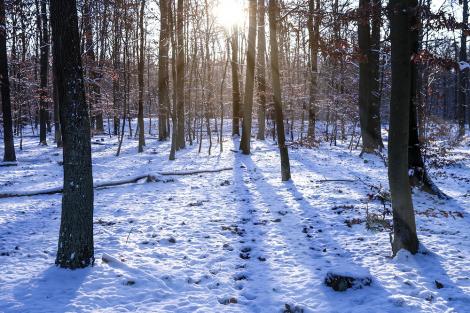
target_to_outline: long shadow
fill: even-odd
[[[237,211],[239,238],[236,248],[239,260],[237,272],[234,277],[237,281],[234,287],[240,290],[240,295],[244,298],[242,303],[249,307],[251,312],[276,312],[281,310],[284,304],[276,297],[279,290],[279,286],[274,285],[276,273],[272,272],[269,256],[265,253],[268,248],[264,238],[267,231],[266,221],[261,218],[263,208],[257,207],[250,185],[251,178],[244,166],[244,160],[251,156],[243,156],[236,152],[233,161],[233,184],[234,196],[238,198],[235,202]],[[238,148],[238,140],[234,140],[234,146]]]
[[[445,304],[456,311],[454,312],[467,312],[470,305],[470,294],[466,292],[450,278],[443,266],[443,257],[429,251],[423,246],[421,246],[421,252],[414,256],[408,255],[406,260],[398,260],[397,262],[406,267],[409,266],[417,270],[420,276],[426,278],[426,284],[429,290],[433,290],[447,303]],[[461,274],[465,280],[468,280],[468,269],[467,273],[463,272]]]
[[[315,214],[315,220],[305,219],[301,220],[291,207],[292,203],[287,202],[285,197],[277,192],[277,188],[267,183],[262,171],[250,158],[246,156],[243,160],[248,171],[255,172],[259,176],[255,183],[257,189],[263,201],[272,209],[284,208],[276,213],[271,210],[271,214],[283,213],[272,217],[280,217],[281,221],[275,225],[283,236],[290,238],[284,238],[285,242],[286,253],[292,255],[295,259],[289,265],[296,267],[300,265],[310,274],[305,279],[310,276],[313,281],[307,283],[306,287],[312,290],[319,288],[323,292],[322,303],[303,303],[303,305],[322,310],[340,310],[338,303],[331,298],[337,294],[322,283],[327,271],[344,272],[345,268],[361,276],[366,275],[371,276],[368,270],[354,263],[351,254],[343,249],[334,239],[333,235],[326,230],[330,227]],[[362,290],[351,291],[341,294],[344,298],[349,298],[353,302],[356,297],[363,298],[367,295],[367,301],[370,305],[371,299],[381,301],[384,297],[388,297],[389,293],[374,279],[373,285]],[[288,182],[281,188],[295,193],[294,198],[299,195],[293,183]],[[311,207],[306,201],[302,201],[301,210],[316,212],[315,208]],[[291,228],[283,229],[282,223],[288,223]],[[293,245],[300,246],[298,252],[293,250]],[[337,263],[339,257],[344,258],[343,262]],[[318,299],[318,295],[312,294],[312,298]],[[293,273],[300,268],[292,268]],[[345,310],[349,309],[345,301]],[[314,222],[316,226],[310,225]],[[292,298],[296,297],[295,292]]]
[[[53,265],[39,275],[26,282],[20,284],[13,290],[14,302],[10,303],[6,302],[0,304],[0,311],[17,312],[59,312],[68,312],[74,311],[73,305],[73,301],[77,296],[77,292],[86,278],[93,269],[89,268],[73,271],[58,268]]]

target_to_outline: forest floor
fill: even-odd
[[[453,199],[441,200],[416,190],[413,194],[421,252],[413,256],[404,252],[392,259],[389,233],[391,221],[387,174],[382,158],[370,155],[359,157],[359,151],[346,149],[348,142],[335,147],[325,143],[314,149],[290,148],[292,182],[281,182],[277,147],[270,141],[253,141],[251,157],[237,153],[238,141],[227,136],[221,155],[216,144],[212,156],[207,156],[207,140],[200,155],[196,145],[178,152],[176,161],[168,161],[170,143],[148,138],[145,152],[137,155],[137,140],[125,138],[121,156],[116,157],[117,139],[95,135],[93,147],[94,181],[110,181],[148,173],[233,167],[226,171],[184,176],[157,176],[157,182],[144,182],[96,190],[94,215],[95,265],[88,269],[71,271],[57,268],[54,264],[60,222],[61,194],[0,199],[0,312],[371,312],[470,312],[470,139],[431,160],[430,172],[437,185]],[[62,152],[53,146],[37,146],[37,138],[25,138],[22,151],[17,152],[18,166],[0,168],[0,192],[38,190],[60,186],[62,179]],[[373,283],[338,292],[325,285],[325,277],[329,273],[371,278]]]

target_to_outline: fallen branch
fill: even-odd
[[[233,170],[233,167],[227,167],[225,168],[216,169],[200,170],[187,171],[173,172],[159,172],[158,175],[165,176],[176,176],[193,175],[205,173],[215,173],[225,171]]]
[[[225,168],[218,169],[198,170],[190,171],[168,172],[158,172],[156,176],[150,174],[140,175],[124,179],[112,181],[104,182],[94,182],[94,189],[100,189],[117,186],[129,184],[137,183],[145,178],[145,182],[155,182],[159,181],[157,176],[176,176],[193,175],[205,173],[214,173],[231,170],[234,168]],[[4,198],[23,197],[33,196],[40,195],[48,195],[62,193],[63,191],[63,187],[55,187],[47,189],[33,191],[19,192],[12,192],[0,193],[0,199]]]
[[[355,182],[358,180],[346,179],[323,179],[325,180],[320,180],[314,181],[318,183],[325,182]]]

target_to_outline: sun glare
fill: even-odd
[[[235,26],[242,26],[245,20],[244,1],[236,0],[219,0],[217,5],[214,10],[214,14],[218,22],[228,30]]]

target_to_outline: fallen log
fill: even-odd
[[[205,173],[214,173],[231,170],[234,168],[226,168],[217,169],[199,170],[188,171],[166,172],[159,172],[155,175],[148,174],[144,174],[131,177],[119,180],[112,181],[94,182],[94,189],[101,189],[109,187],[119,186],[129,184],[137,183],[145,178],[145,182],[155,182],[159,181],[157,176],[176,176],[193,175]],[[33,196],[40,195],[49,195],[61,193],[63,192],[63,187],[53,187],[48,189],[32,191],[15,191],[3,193],[0,193],[0,199],[6,198],[23,197]]]

